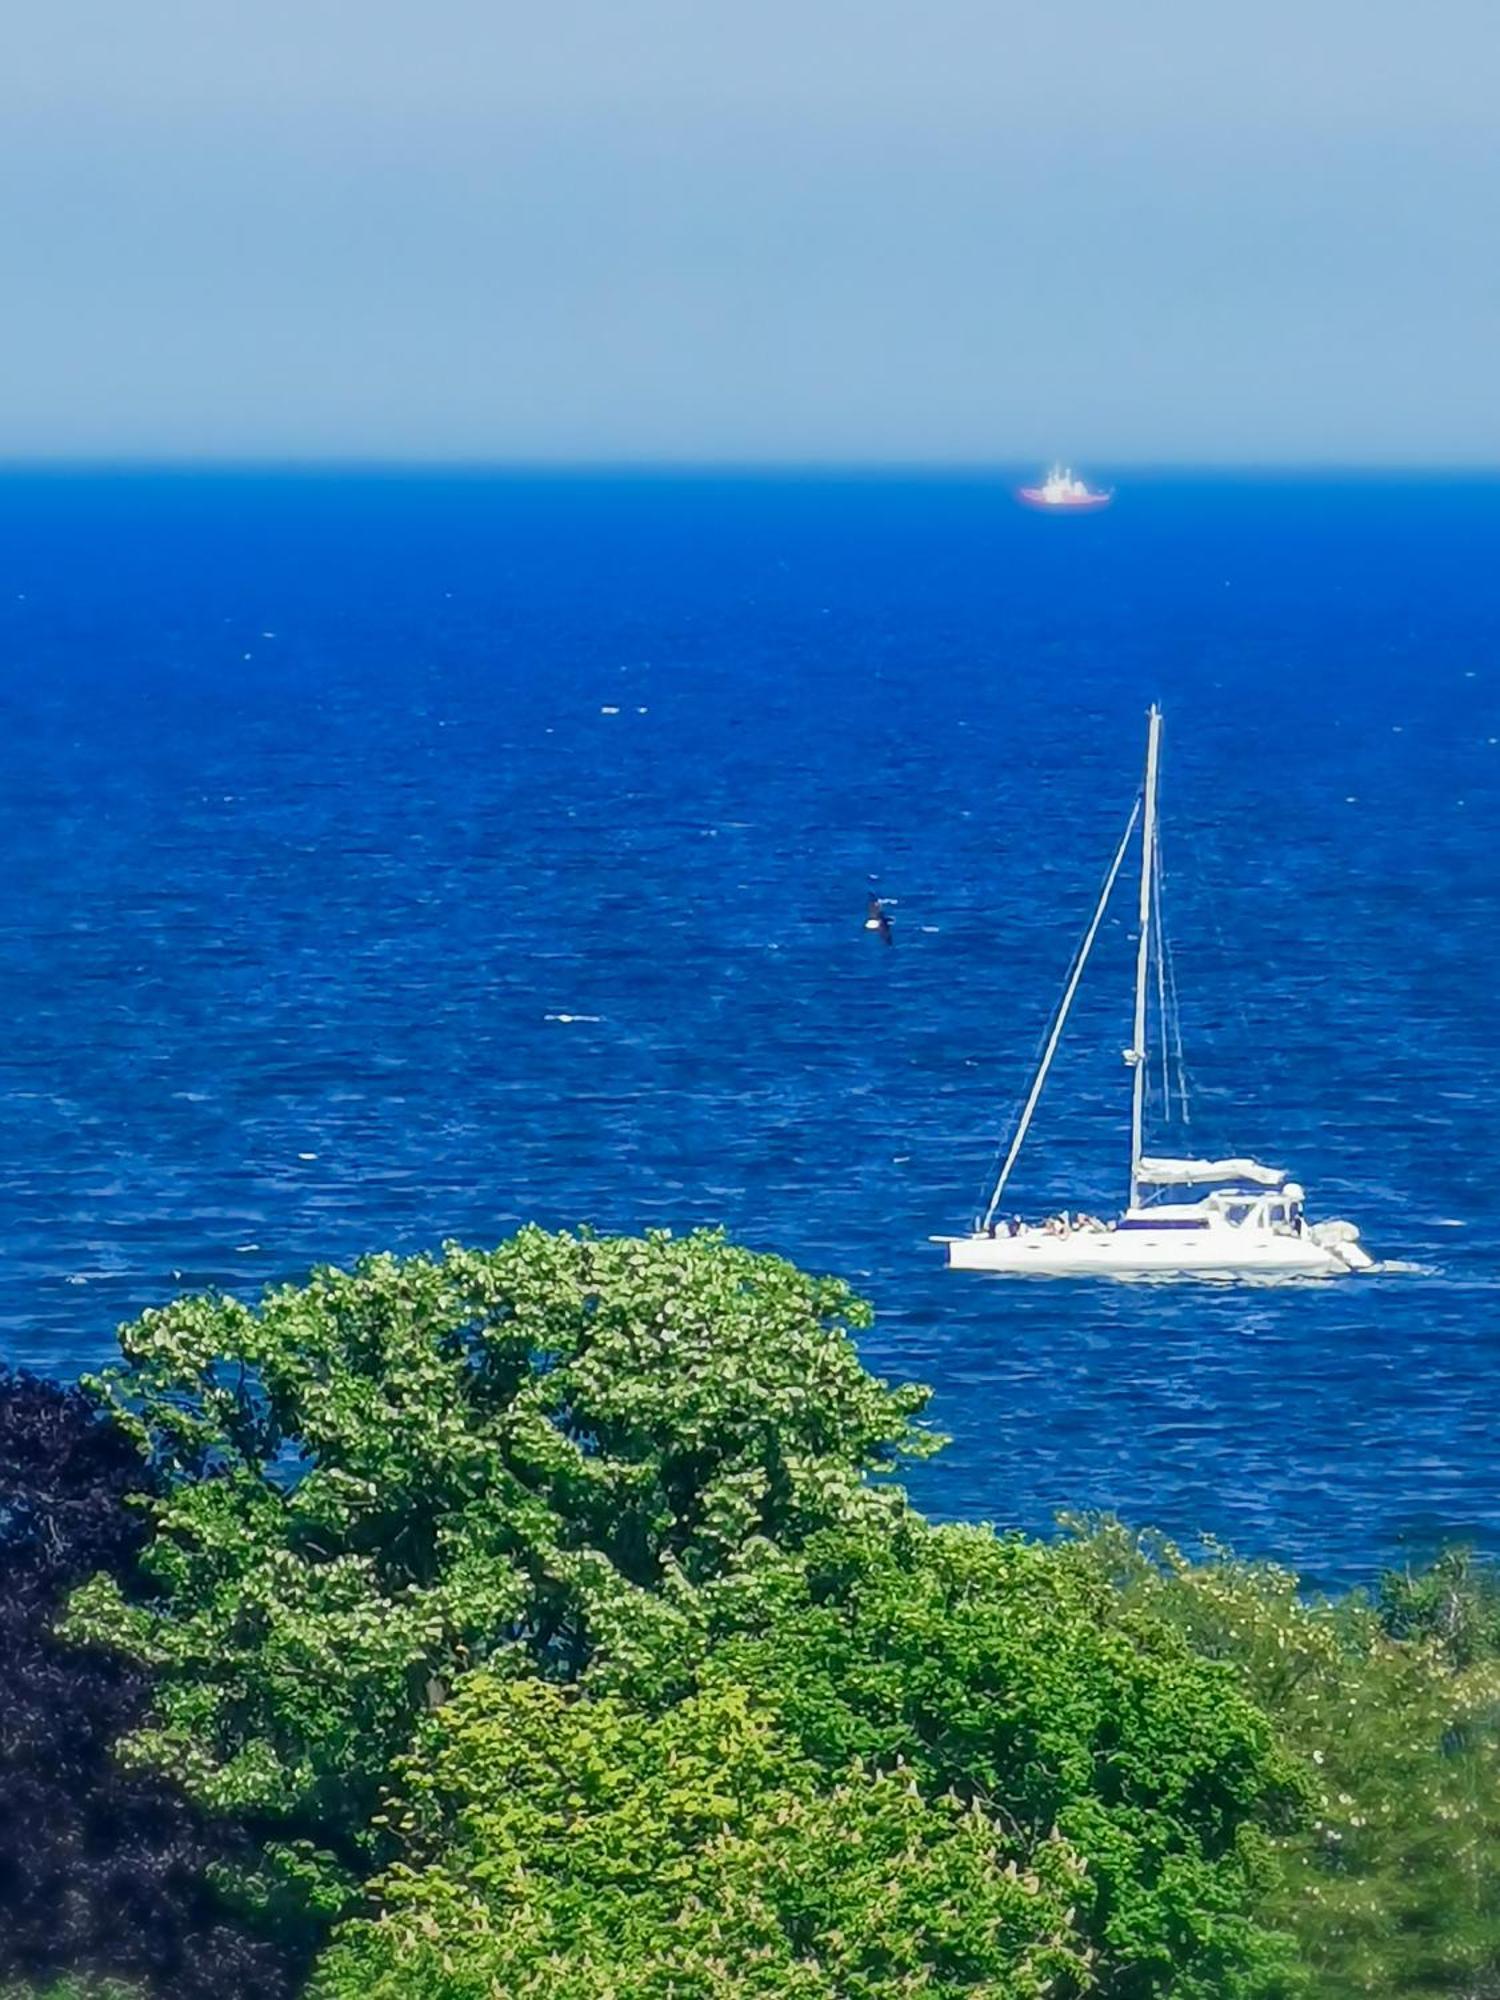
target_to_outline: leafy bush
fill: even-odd
[[[1500,1656],[1500,1586],[1493,1571],[1476,1563],[1470,1550],[1457,1547],[1446,1550],[1426,1570],[1387,1573],[1381,1580],[1376,1604],[1383,1629],[1392,1637],[1414,1642],[1431,1642],[1454,1670],[1459,1671]]]
[[[1289,1964],[1284,1942],[1254,1916],[1274,1873],[1268,1836],[1296,1823],[1306,1800],[1305,1778],[1225,1668],[1203,1661],[1169,1621],[1123,1602],[1066,1551],[973,1528],[933,1528],[911,1514],[878,1530],[829,1530],[795,1557],[768,1563],[702,1594],[695,1644],[681,1633],[659,1673],[601,1659],[593,1682],[634,1688],[647,1702],[670,1699],[684,1687],[748,1686],[831,1782],[845,1769],[905,1770],[928,1798],[955,1797],[993,1814],[1032,1865],[1060,1838],[1087,1873],[1072,1895],[1076,1943],[1103,1992],[1227,1996],[1285,1990]]]
[[[1322,2000],[1354,2000],[1358,1995],[1460,1996],[1467,2000],[1500,1993],[1500,1677],[1493,1582],[1457,1554],[1422,1575],[1387,1578],[1375,1603],[1358,1593],[1336,1601],[1308,1600],[1285,1569],[1237,1562],[1224,1554],[1197,1564],[1160,1536],[1134,1536],[1113,1523],[1080,1523],[1076,1557],[1099,1579],[1179,1627],[1199,1654],[1232,1668],[1242,1691],[1270,1717],[1282,1742],[1313,1775],[1315,1789],[1308,1823],[1281,1838],[1281,1882],[1267,1908],[1296,1934]]]
[[[314,1979],[313,2000],[486,2000],[499,1991],[522,2000],[696,2000],[696,1996],[798,1995],[800,2000],[878,2000],[919,1991],[935,2000],[981,1991],[995,2000],[1028,2000],[1083,1989],[1088,1971],[1070,1921],[1082,1864],[1060,1837],[1017,1866],[1021,1845],[991,1810],[947,1796],[929,1800],[905,1771],[874,1773],[855,1763],[830,1782],[739,1689],[721,1686],[648,1719],[615,1695],[590,1700],[546,1683],[518,1683],[476,1673],[425,1729],[408,1766],[400,1824],[404,1858],[377,1883],[381,1914],[343,1926]]]
[[[1201,1662],[1172,1627],[1140,1611],[1122,1615],[1115,1594],[1058,1551],[973,1530],[933,1529],[910,1516],[877,1529],[827,1531],[797,1555],[771,1555],[686,1604],[662,1660],[598,1658],[579,1690],[472,1675],[423,1733],[387,1815],[397,1858],[374,1886],[376,1912],[340,1928],[314,1987],[319,2000],[342,2000],[364,1987],[387,2000],[558,1992],[581,2000],[781,1993],[878,1999],[908,1993],[1180,1995],[1209,2000],[1288,1993],[1296,1986],[1287,1942],[1253,1916],[1271,1878],[1268,1832],[1292,1823],[1304,1797],[1298,1773],[1224,1669]]]

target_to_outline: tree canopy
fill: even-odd
[[[697,2000],[717,1996],[797,1996],[797,2000],[876,2000],[920,1992],[936,2000],[981,1992],[995,2000],[1031,2000],[1081,1987],[1088,1961],[1071,1918],[1083,1864],[1059,1837],[1033,1855],[979,1803],[927,1797],[908,1772],[853,1764],[830,1779],[742,1690],[722,1686],[647,1717],[625,1700],[477,1674],[430,1724],[408,1766],[399,1814],[404,1858],[375,1884],[380,1914],[343,1926],[313,1982],[316,2000],[483,2000],[500,1991],[523,2000]]]
[[[975,1992],[1266,1997],[1287,1990],[1284,1942],[1257,1918],[1272,1832],[1298,1810],[1298,1775],[1227,1669],[1204,1662],[1169,1624],[1048,1549],[924,1524],[887,1475],[934,1443],[918,1423],[926,1392],[871,1377],[849,1337],[867,1314],[846,1288],[711,1237],[601,1240],[527,1230],[495,1251],[369,1261],[270,1292],[256,1309],[222,1297],[181,1300],[122,1330],[123,1363],[100,1386],[156,1478],[138,1592],[105,1573],[74,1597],[73,1634],[129,1651],[153,1676],[152,1712],[126,1746],[212,1811],[251,1813],[268,1829],[267,1868],[247,1889],[282,1932],[344,1916],[323,1986],[421,1994],[451,1959],[455,1994],[555,1976],[591,2000],[612,1952],[644,1995],[680,1946],[684,1994]],[[677,1856],[665,1887],[605,1864],[631,1849]],[[655,1784],[656,1766],[695,1774],[681,1791]]]
[[[128,1591],[147,1524],[127,1503],[149,1479],[136,1452],[82,1392],[0,1369],[0,1819],[0,1982],[44,1984],[65,1974],[101,1982],[89,1991],[115,1990],[108,1975],[127,1977],[166,2000],[275,1996],[290,1991],[296,1963],[273,1942],[252,1937],[226,1910],[205,1872],[244,1851],[246,1840],[232,1825],[209,1823],[162,1776],[123,1769],[113,1755],[116,1738],[143,1719],[150,1686],[143,1667],[111,1651],[66,1646],[54,1632],[70,1589],[100,1571]]]
[[[1200,1660],[1172,1627],[1140,1611],[1126,1616],[1107,1588],[1055,1549],[907,1519],[895,1527],[836,1529],[707,1592],[658,1670],[602,1660],[577,1689],[475,1676],[425,1729],[384,1816],[397,1857],[373,1886],[377,1910],[338,1929],[315,1990],[320,2000],[351,2000],[361,1986],[389,2000],[509,1991],[637,2000],[782,1993],[813,1996],[1166,1994],[1209,2000],[1288,1994],[1296,1984],[1287,1940],[1256,1915],[1272,1877],[1270,1841],[1301,1809],[1301,1775],[1226,1670]]]
[[[323,1940],[314,2000],[467,2000],[499,1990],[560,2000],[1100,1996],[1115,2000],[1267,2000],[1299,1990],[1299,1961],[1328,2000],[1374,1992],[1473,1999],[1500,1975],[1500,1597],[1459,1557],[1336,1603],[1307,1598],[1290,1575],[1095,1523],[1054,1544],[922,1521],[891,1476],[937,1442],[920,1422],[926,1392],[871,1377],[850,1337],[868,1316],[847,1288],[708,1236],[605,1240],[527,1230],[495,1251],[374,1259],[244,1302],[184,1298],[122,1330],[122,1363],[96,1387],[114,1425],[83,1395],[0,1379],[0,1545],[8,1561],[0,1659],[16,1698],[0,1732],[0,1914],[0,1979],[138,1980],[147,1995],[280,1991]],[[274,1945],[246,1938],[212,1885],[228,1878]]]
[[[865,1479],[931,1447],[914,1422],[926,1392],[886,1386],[862,1368],[848,1331],[868,1316],[846,1287],[709,1237],[600,1240],[526,1230],[491,1253],[449,1247],[440,1258],[377,1258],[268,1293],[258,1310],[224,1297],[182,1299],[121,1330],[124,1361],[99,1387],[159,1478],[138,1598],[105,1573],[74,1598],[72,1633],[129,1652],[155,1673],[154,1716],[131,1740],[135,1759],[171,1773],[202,1806],[279,1821],[308,1885],[322,1855],[360,1871],[363,1836],[381,1784],[423,1712],[442,1703],[462,1674],[487,1661],[565,1681],[580,1676],[600,1648],[626,1653],[650,1628],[660,1602],[726,1572],[751,1545],[792,1548],[830,1522],[870,1517],[898,1503]]]
[[[975,1528],[935,1527],[910,1514],[894,1524],[827,1530],[797,1554],[702,1596],[696,1644],[677,1646],[645,1698],[666,1699],[675,1687],[748,1686],[777,1716],[788,1739],[832,1776],[849,1767],[907,1771],[926,1795],[980,1804],[1035,1858],[1059,1838],[1083,1861],[1088,1879],[1073,1890],[1074,1933],[1105,1992],[1220,1996],[1283,1991],[1288,1967],[1283,1942],[1255,1914],[1274,1873],[1270,1841],[1300,1819],[1307,1791],[1303,1772],[1226,1668],[1203,1659],[1169,1620],[1129,1604],[1060,1549]],[[601,1662],[597,1682],[644,1685],[640,1667]]]
[[[1078,1522],[1075,1554],[1124,1606],[1151,1611],[1172,1623],[1201,1657],[1224,1664],[1308,1775],[1310,1808],[1277,1842],[1278,1870],[1268,1881],[1262,1910],[1296,1936],[1319,2000],[1355,2000],[1370,1994],[1469,2000],[1500,1992],[1500,1623],[1494,1579],[1456,1551],[1419,1574],[1386,1576],[1374,1600],[1358,1591],[1335,1601],[1308,1595],[1285,1568],[1238,1561],[1223,1550],[1195,1563],[1167,1539],[1106,1522]]]

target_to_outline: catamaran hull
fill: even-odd
[[[1057,1235],[1028,1229],[1015,1236],[982,1234],[944,1238],[949,1268],[1009,1275],[1104,1277],[1174,1276],[1239,1278],[1257,1275],[1274,1277],[1339,1276],[1372,1268],[1373,1261],[1356,1241],[1320,1244],[1309,1235],[1253,1234],[1248,1241],[1224,1240],[1242,1235],[1241,1230],[1204,1230],[1201,1241],[1186,1241],[1187,1231],[1100,1230]]]

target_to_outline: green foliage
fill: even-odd
[[[741,1689],[723,1684],[648,1720],[619,1697],[580,1698],[556,1687],[475,1674],[431,1724],[407,1770],[400,1859],[377,1885],[381,1914],[344,1925],[314,1979],[313,2000],[612,2000],[745,2000],[769,1994],[807,2000],[879,2000],[920,1993],[934,2000],[981,1992],[993,2000],[1027,2000],[1085,1989],[1088,1974],[1069,1921],[1083,1870],[1067,1843],[1055,1836],[1018,1866],[1019,1843],[992,1810],[948,1796],[930,1801],[906,1771],[872,1775],[856,1763],[832,1779],[784,1738]]]
[[[319,1990],[639,1996],[982,1994],[1265,2000],[1290,1988],[1283,1941],[1254,1918],[1268,1884],[1267,1838],[1299,1810],[1298,1777],[1226,1667],[1206,1663],[1167,1618],[1122,1598],[1076,1554],[922,1523],[882,1475],[935,1443],[914,1424],[926,1395],[867,1375],[848,1335],[867,1315],[847,1289],[707,1237],[604,1241],[527,1231],[494,1252],[369,1262],[270,1293],[256,1310],[226,1299],[184,1299],[123,1330],[124,1363],[101,1386],[159,1476],[139,1595],[98,1577],[73,1600],[72,1632],[127,1651],[156,1674],[154,1713],[127,1752],[172,1774],[205,1806],[259,1817],[270,1865],[244,1888],[276,1928],[325,1926],[375,1874],[370,1913],[341,1927]]]
[[[127,1746],[133,1758],[169,1772],[209,1809],[254,1814],[283,1831],[273,1851],[296,1902],[325,1913],[340,1902],[343,1869],[363,1872],[362,1835],[392,1761],[461,1675],[482,1663],[571,1681],[604,1645],[629,1646],[663,1597],[719,1576],[757,1542],[792,1547],[831,1522],[869,1518],[900,1503],[865,1478],[933,1445],[912,1423],[926,1392],[888,1387],[863,1370],[847,1330],[868,1316],[846,1288],[706,1235],[601,1241],[528,1229],[490,1254],[449,1247],[440,1259],[380,1257],[268,1293],[258,1310],[226,1298],[184,1298],[121,1330],[124,1363],[98,1385],[163,1480],[143,1561],[149,1591],[136,1601],[102,1575],[73,1598],[71,1634],[129,1653],[156,1673],[155,1718]]]
[[[1376,1605],[1385,1631],[1397,1639],[1432,1642],[1454,1669],[1459,1671],[1500,1655],[1500,1588],[1492,1571],[1476,1563],[1470,1550],[1452,1547],[1425,1570],[1388,1573],[1381,1579]]]
[[[400,1854],[376,1885],[375,1913],[340,1927],[315,1983],[316,2000],[559,1996],[559,2000],[703,2000],[765,1994],[868,2000],[911,1994],[1178,1996],[1178,2000],[1247,2000],[1296,1990],[1287,1943],[1253,1914],[1270,1885],[1268,1831],[1290,1824],[1304,1797],[1298,1774],[1225,1669],[1202,1661],[1173,1626],[1121,1600],[1068,1552],[964,1529],[934,1529],[911,1517],[831,1531],[707,1586],[680,1610],[663,1657],[598,1658],[578,1690],[475,1674],[426,1728],[386,1817]]]
[[[830,1781],[851,1767],[907,1771],[926,1798],[976,1802],[1008,1829],[1032,1864],[1059,1837],[1086,1864],[1087,1880],[1074,1894],[1076,1934],[1103,1991],[1121,1996],[1167,1992],[1211,2000],[1288,1990],[1285,1944],[1253,1915],[1271,1880],[1269,1835],[1294,1823],[1305,1803],[1305,1781],[1226,1668],[1204,1661],[1171,1622],[1123,1600],[1070,1552],[967,1528],[932,1528],[911,1515],[877,1530],[829,1530],[796,1557],[766,1564],[701,1594],[695,1643],[680,1647],[655,1680],[639,1666],[600,1661],[593,1684],[626,1687],[651,1704],[692,1688],[750,1687]]]
[[[1359,1995],[1476,1996],[1500,1992],[1500,1682],[1493,1585],[1457,1555],[1423,1575],[1387,1579],[1376,1605],[1357,1595],[1334,1602],[1306,1600],[1290,1572],[1223,1557],[1196,1564],[1160,1537],[1134,1537],[1113,1523],[1081,1524],[1076,1557],[1131,1604],[1150,1609],[1177,1625],[1201,1654],[1232,1667],[1244,1692],[1270,1716],[1287,1748],[1302,1757],[1316,1787],[1308,1823],[1282,1838],[1282,1881],[1271,1906],[1297,1935],[1321,2000],[1353,2000]]]

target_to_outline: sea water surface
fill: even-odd
[[[1483,481],[1131,478],[1107,515],[1058,521],[1020,511],[1000,478],[9,475],[0,481],[0,1355],[68,1375],[108,1357],[118,1321],[189,1286],[241,1292],[376,1248],[494,1241],[524,1221],[626,1230],[706,1224],[852,1281],[878,1309],[863,1350],[881,1372],[928,1381],[951,1447],[913,1482],[933,1512],[1043,1529],[1058,1508],[1109,1508],[1184,1536],[1205,1530],[1334,1583],[1457,1535],[1499,1543],[1500,1241],[1500,485]],[[1192,1090],[1186,1132],[1152,1111],[1157,1146],[1246,1150],[1297,1170],[1318,1213],[1346,1213],[1399,1269],[1369,1280],[1275,1288],[998,1281],[946,1273],[929,1236],[970,1222],[1137,785],[1150,700],[1164,704],[1164,891]],[[1126,1168],[1132,897],[1122,895],[1101,939],[1008,1206],[1116,1208]],[[869,890],[892,899],[894,948],[862,928]]]

